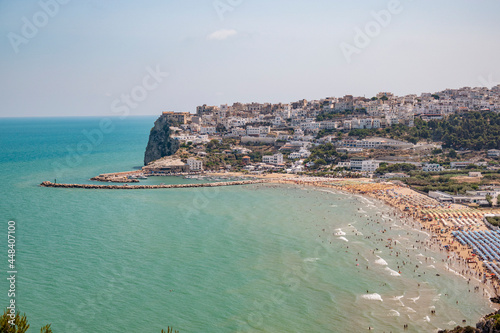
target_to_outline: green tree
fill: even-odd
[[[416,169],[416,166],[412,164],[406,163],[398,163],[390,165],[387,165],[387,163],[381,163],[376,171],[378,173],[385,174],[383,173],[403,172],[408,172]]]
[[[441,141],[444,148],[481,150],[484,149],[500,149],[500,114],[493,112],[469,112],[465,114],[454,114],[439,120],[424,121],[419,118],[415,119],[415,127],[410,127],[399,124],[388,127],[383,130],[375,130],[367,132],[353,132],[349,135],[358,135],[362,137],[369,135],[376,135],[413,142],[423,139],[429,139],[435,141]]]
[[[454,149],[450,149],[450,151],[448,153],[448,157],[452,158],[456,158],[457,156],[457,154],[455,150]]]
[[[217,123],[216,130],[219,133],[223,133],[227,131],[226,127],[221,123],[219,123],[218,125]]]
[[[10,315],[9,309],[6,309],[4,313],[0,318],[0,333],[25,333],[30,326],[28,322],[25,314],[16,313],[14,318],[12,319]],[[49,324],[40,329],[40,333],[52,333],[51,325]],[[14,325],[9,324],[13,319]]]
[[[486,196],[486,200],[488,201],[490,208],[493,204],[492,199],[492,196],[488,194]]]
[[[318,159],[314,161],[315,165],[318,166],[325,165],[327,164],[325,160],[323,159]]]

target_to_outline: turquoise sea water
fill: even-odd
[[[398,221],[387,207],[371,199],[318,189],[289,186],[256,185],[240,187],[126,191],[40,188],[38,184],[45,180],[64,182],[89,182],[89,178],[101,173],[133,169],[141,166],[149,132],[156,117],[132,117],[127,119],[111,118],[112,129],[100,130],[101,118],[0,119],[0,173],[2,180],[0,239],[1,280],[0,289],[2,304],[7,305],[7,221],[16,220],[17,258],[16,303],[20,311],[27,313],[33,332],[46,323],[51,323],[55,332],[158,332],[170,325],[183,332],[361,332],[373,326],[377,332],[400,332],[404,324],[409,324],[409,332],[432,332],[439,328],[450,328],[464,319],[471,323],[490,310],[488,302],[461,277],[445,269],[445,254],[418,247],[428,236]],[[146,181],[180,183],[188,180],[163,177]],[[399,242],[391,249],[386,246],[388,237]]]

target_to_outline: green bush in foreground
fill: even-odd
[[[0,333],[25,333],[30,326],[27,321],[26,315],[17,313],[15,315],[10,313],[9,309],[6,309],[4,313],[0,318]],[[40,333],[53,333],[49,323],[40,329]]]
[[[16,313],[15,316],[10,314],[9,309],[6,309],[4,313],[0,318],[0,333],[25,333],[30,326],[27,321],[26,315],[24,314],[20,315],[19,313]],[[40,333],[53,333],[51,328],[51,324],[48,324],[40,329]],[[161,330],[161,333],[178,333],[180,332],[170,327],[167,327],[167,331]],[[12,326],[11,323],[15,323]]]

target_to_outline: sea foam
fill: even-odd
[[[333,234],[336,236],[343,236],[347,234],[340,229],[336,229],[336,232]]]
[[[389,274],[392,276],[399,276],[401,275],[397,272],[393,270],[388,267],[386,267],[385,270],[391,273]]]
[[[400,314],[397,310],[391,309],[389,312],[388,316],[395,316],[399,317],[400,315]]]
[[[361,296],[361,298],[368,300],[381,301],[383,301],[382,296],[376,293],[372,293],[374,294],[366,294]]]
[[[302,261],[307,262],[315,262],[321,259],[319,258],[306,258]]]
[[[420,296],[412,298],[408,298],[415,303],[416,303],[416,301],[420,299]]]

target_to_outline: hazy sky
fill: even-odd
[[[316,0],[147,0],[140,1],[94,0],[72,0],[12,1],[0,0],[0,116],[47,116],[110,115],[128,112],[132,115],[153,115],[167,110],[195,112],[195,106],[203,104],[216,105],[237,102],[289,102],[301,99],[317,99],[348,94],[370,97],[381,91],[391,91],[399,95],[411,93],[433,92],[448,88],[491,85],[500,81],[500,1],[442,0],[437,1],[411,0],[392,1],[362,0],[350,1]]]

